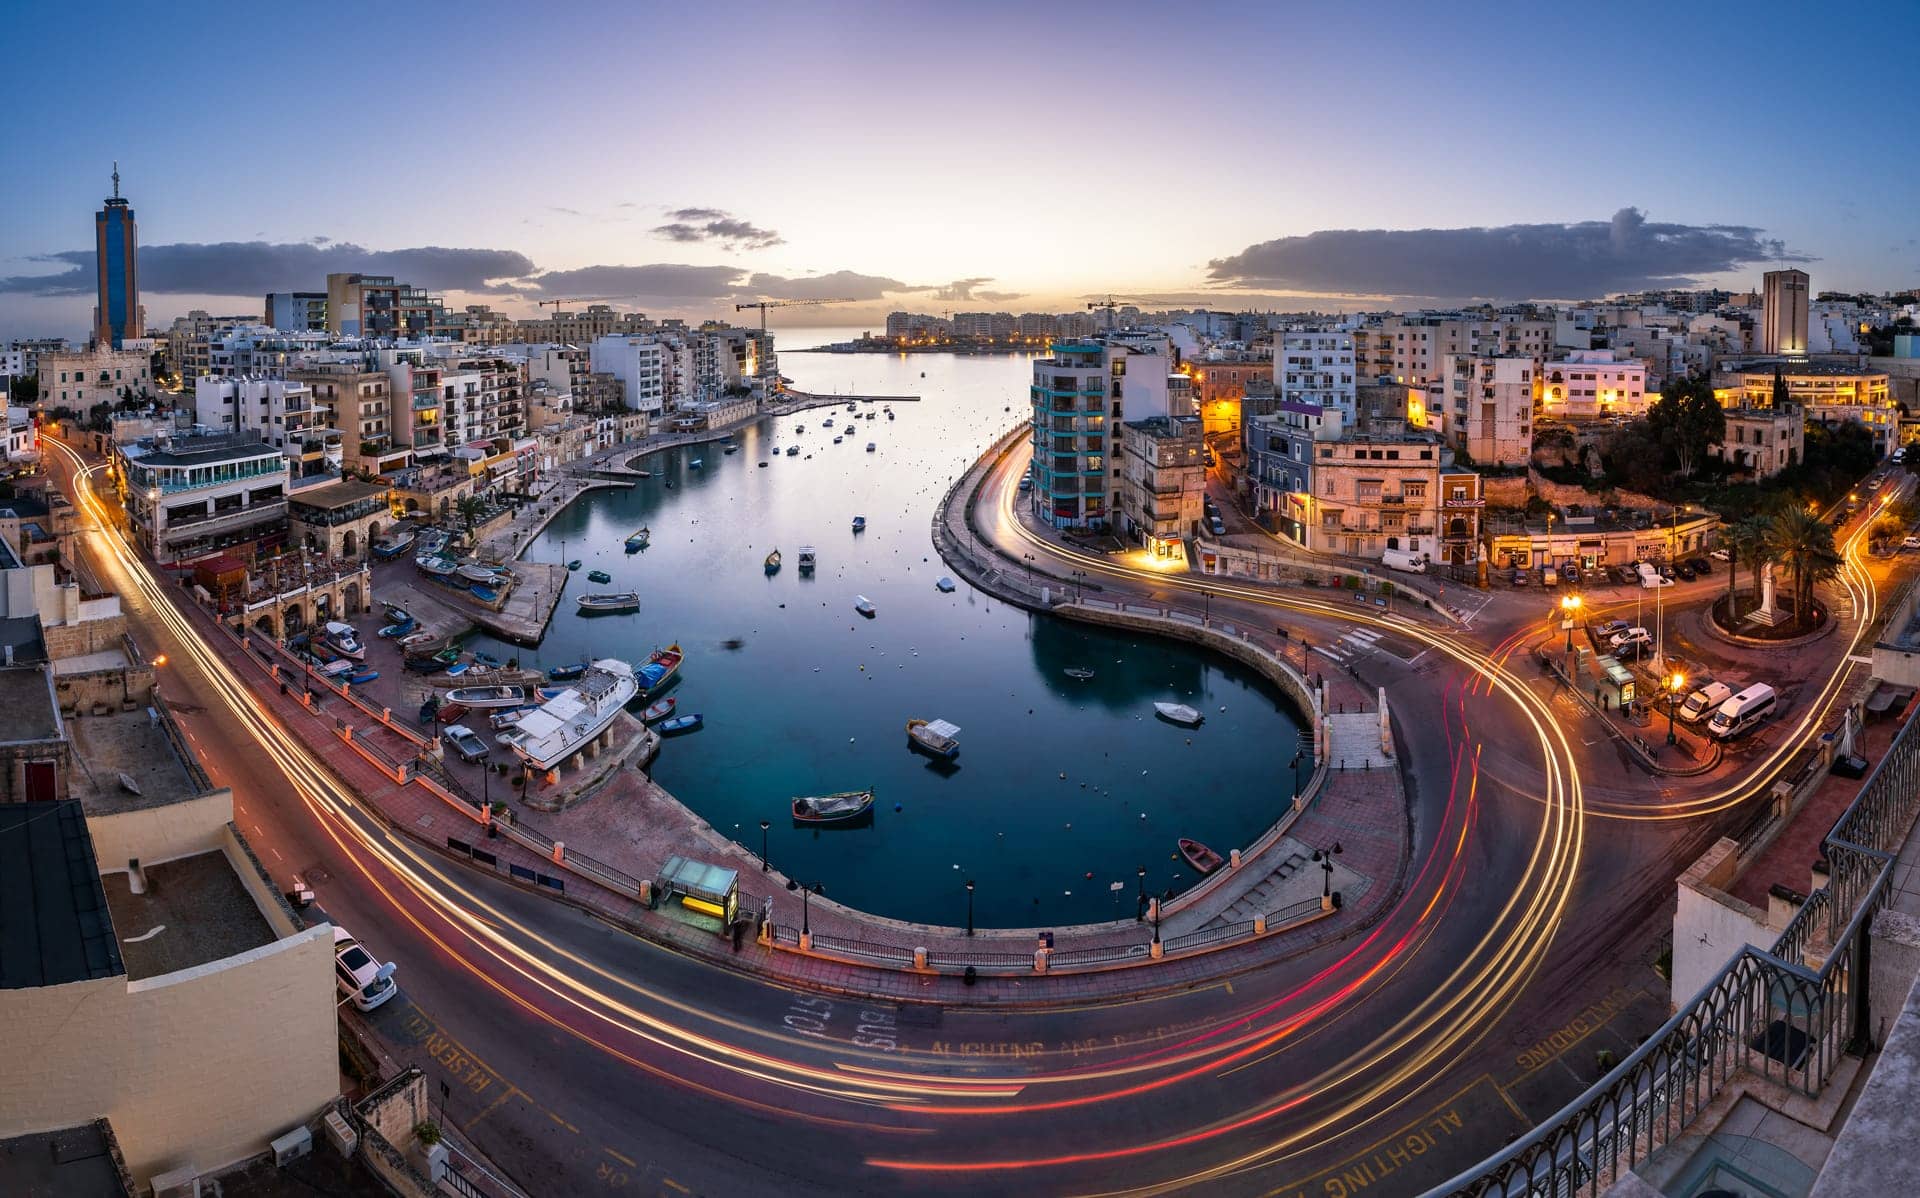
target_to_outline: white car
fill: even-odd
[[[1714,549],[1709,555],[1712,559],[1727,563],[1733,559],[1730,551],[1725,549]]]
[[[1920,536],[1912,535],[1907,535],[1902,542],[1901,548],[1907,550],[1920,549]]]
[[[1609,640],[1610,646],[1617,649],[1633,644],[1650,644],[1653,638],[1649,630],[1643,627],[1632,627],[1613,635]]]
[[[391,978],[397,967],[391,963],[381,964],[350,934],[336,925],[334,931],[337,985],[342,995],[351,999],[355,1007],[363,1011],[370,1011],[390,1000],[397,992],[397,987]]]

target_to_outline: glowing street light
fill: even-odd
[[[1570,656],[1575,650],[1573,636],[1578,612],[1584,601],[1577,594],[1566,594],[1559,600],[1563,613],[1563,626],[1567,634],[1566,651]]]
[[[1669,723],[1666,742],[1670,746],[1677,743],[1675,728],[1675,708],[1678,696],[1686,684],[1685,674],[1675,671],[1668,681],[1668,701]]]

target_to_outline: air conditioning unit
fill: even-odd
[[[194,1166],[184,1166],[153,1176],[150,1183],[155,1198],[200,1198],[201,1192],[200,1174]]]
[[[310,1131],[303,1125],[296,1128],[273,1140],[270,1145],[273,1153],[276,1167],[284,1167],[293,1161],[310,1154],[312,1147],[312,1139]]]
[[[343,1158],[352,1158],[357,1148],[357,1133],[348,1121],[336,1110],[330,1110],[324,1117],[322,1121],[327,1140]]]

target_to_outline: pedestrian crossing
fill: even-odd
[[[1369,629],[1357,628],[1344,634],[1332,645],[1314,645],[1313,651],[1337,663],[1343,664],[1356,658],[1365,656],[1377,650],[1381,633]]]

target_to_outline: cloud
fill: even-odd
[[[513,290],[501,282],[530,274],[535,266],[527,256],[515,251],[469,248],[423,247],[375,252],[354,244],[317,239],[303,243],[238,242],[153,245],[140,248],[140,284],[149,293],[260,297],[270,291],[317,289],[331,271],[387,274],[429,290],[479,292]],[[0,291],[48,296],[92,294],[95,289],[95,255],[91,249],[37,256],[33,261],[59,264],[66,269],[50,274],[0,278]]]
[[[984,301],[989,302],[1006,302],[1023,298],[1026,293],[989,290],[982,289],[982,285],[993,281],[991,276],[960,279],[941,285],[930,285],[909,289],[932,292],[930,298],[943,301],[960,302]]]
[[[796,278],[764,273],[754,274],[748,282],[747,287],[754,295],[771,299],[826,299],[877,300],[890,293],[914,290],[899,280],[842,270],[830,273]]]
[[[654,227],[653,232],[675,242],[715,242],[731,249],[762,249],[784,243],[776,231],[761,228],[721,210],[706,208],[681,208],[670,212],[673,222]]]
[[[526,281],[529,289],[548,296],[604,296],[675,300],[715,299],[735,294],[743,283],[745,272],[737,267],[676,264],[598,265],[546,272]]]
[[[1325,294],[1492,299],[1576,299],[1642,289],[1692,286],[1701,278],[1761,263],[1809,261],[1752,226],[1654,223],[1638,209],[1627,206],[1605,221],[1448,229],[1384,230],[1326,230],[1264,242],[1209,263],[1209,278],[1217,285]]]

